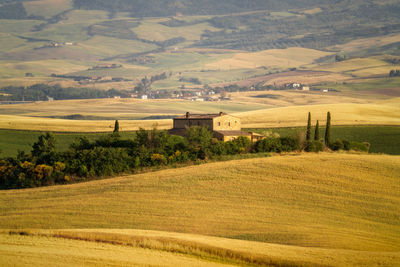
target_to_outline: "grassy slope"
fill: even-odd
[[[86,264],[109,265],[162,264],[162,266],[221,266],[230,264],[244,266],[366,266],[390,265],[399,261],[400,257],[399,252],[388,252],[352,251],[292,246],[230,239],[198,235],[156,231],[116,229],[84,229],[80,230],[27,230],[22,231],[30,236],[7,235],[7,230],[0,234],[0,250],[2,254],[0,262],[5,266],[23,262],[37,263],[41,266],[52,266],[55,261],[69,266]]]
[[[216,163],[98,181],[80,184],[33,189],[0,191],[1,217],[0,228],[43,228],[92,228],[149,229],[200,234],[251,240],[303,247],[281,247],[281,255],[297,255],[298,259],[319,260],[327,264],[349,261],[351,265],[362,260],[389,261],[389,266],[399,262],[400,238],[399,209],[400,203],[399,156],[340,154],[316,154],[291,155],[266,158]]]
[[[2,215],[1,228],[138,228],[197,233],[257,240],[276,243],[323,247],[373,250],[378,249],[397,250],[399,229],[398,219],[399,195],[399,156],[389,156],[333,154],[309,154],[297,156],[288,156],[217,163],[99,181],[73,185],[24,190],[13,190],[0,192],[0,199],[2,203]]]

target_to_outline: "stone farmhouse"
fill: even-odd
[[[212,132],[214,137],[221,141],[230,141],[235,139],[240,136],[244,136],[252,140],[252,141],[256,141],[263,138],[262,136],[255,133],[248,132],[242,131],[240,118],[221,112],[216,114],[192,114],[187,111],[186,115],[174,118],[173,121],[173,128],[168,131],[171,134],[184,136],[188,127],[197,126],[206,127]]]

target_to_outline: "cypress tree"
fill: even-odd
[[[311,141],[311,114],[309,111],[308,116],[308,120],[306,134],[306,141]]]
[[[315,127],[315,129],[314,140],[317,141],[320,139],[319,127],[319,123],[318,119]]]
[[[325,133],[325,145],[329,147],[330,143],[330,136],[331,116],[329,111],[327,114],[326,130]]]
[[[117,133],[119,132],[119,124],[118,120],[115,121],[114,131],[112,132]]]

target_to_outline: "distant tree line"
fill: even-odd
[[[37,84],[32,86],[24,87],[18,87],[12,86],[4,87],[0,89],[0,101],[46,101],[50,97],[56,100],[79,99],[88,99],[105,98],[117,96],[125,97],[129,97],[129,91],[119,91],[115,89],[106,90],[108,91],[90,88],[65,88],[58,85],[51,86],[44,84]]]
[[[146,76],[140,81],[134,89],[137,93],[142,94],[149,93],[147,92],[151,91],[151,86],[153,82],[161,80],[167,79],[167,75],[166,72],[163,72],[163,73],[151,76],[149,80],[147,76]]]
[[[194,77],[190,78],[182,77],[178,80],[181,82],[187,82],[192,83],[197,85],[201,85],[202,84],[200,80],[197,78],[192,78]]]
[[[334,150],[355,150],[368,151],[368,144],[338,140],[333,143],[329,141],[330,124],[328,122],[324,141],[319,138],[319,126],[318,121],[313,141],[311,135],[311,114],[309,114],[309,121],[306,133],[306,140],[300,135],[288,137],[268,137],[253,143],[246,137],[240,137],[229,142],[218,141],[206,127],[192,127],[188,129],[185,137],[171,135],[164,131],[155,129],[147,131],[143,129],[138,130],[134,138],[130,139],[122,139],[119,132],[120,126],[116,120],[113,133],[105,136],[94,141],[90,141],[85,137],[78,139],[65,152],[55,152],[56,139],[52,134],[48,133],[39,136],[38,141],[33,144],[31,153],[19,152],[17,157],[0,159],[0,189],[34,187],[83,181],[98,177],[109,176],[141,170],[158,166],[173,166],[179,164],[187,164],[212,159],[218,160],[227,156],[250,153],[305,151],[312,151],[317,152],[327,148]]]

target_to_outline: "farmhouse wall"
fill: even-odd
[[[173,129],[169,130],[169,133],[172,134],[184,136],[187,128],[194,126],[206,127],[213,132],[214,137],[220,140],[225,141],[230,141],[236,139],[240,136],[244,136],[252,140],[259,140],[262,136],[247,132],[241,131],[241,123],[239,118],[229,115],[221,112],[217,114],[190,114],[189,111],[186,115],[178,117],[173,119]]]
[[[174,119],[173,124],[173,128],[176,129],[184,129],[189,127],[196,126],[206,127],[210,130],[212,131],[213,129],[213,123],[212,119],[195,119],[189,118],[187,119]]]
[[[228,115],[225,115],[221,116],[214,118],[213,122],[213,126],[212,130],[217,131],[225,130],[228,131],[240,131],[241,129],[241,124],[240,119],[237,118],[233,116]]]

